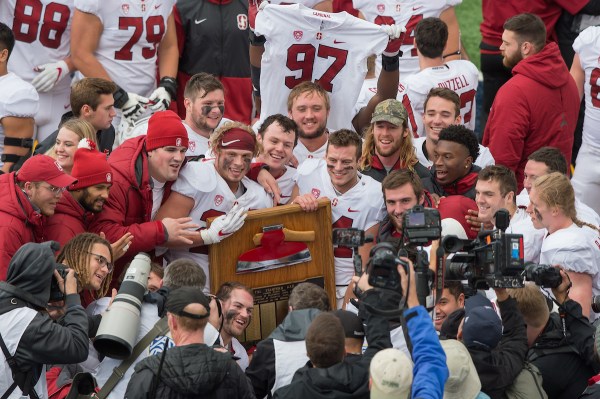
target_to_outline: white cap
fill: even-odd
[[[380,351],[374,356],[370,364],[371,391],[370,396],[371,399],[391,399],[406,398],[411,389],[412,381],[413,365],[411,360],[402,352],[397,349],[389,348]]]
[[[452,339],[447,340],[441,340],[440,342],[446,354],[446,360],[449,371],[449,376],[444,388],[444,399],[475,399],[481,390],[481,384],[476,370],[468,349],[459,341]]]

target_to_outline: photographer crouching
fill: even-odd
[[[68,364],[82,362],[88,357],[88,320],[80,301],[77,279],[73,270],[67,269],[64,278],[57,272],[51,241],[42,244],[30,243],[24,245],[15,253],[9,265],[6,282],[0,282],[0,344],[4,360],[0,367],[0,392],[3,398],[28,397],[32,399],[48,397],[45,374],[45,364]],[[53,278],[65,294],[65,305],[66,311],[61,324],[55,323],[46,311]]]

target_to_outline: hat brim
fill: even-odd
[[[382,121],[390,123],[396,126],[402,126],[405,121],[404,119],[387,115],[376,115],[378,116],[374,116],[371,120],[371,123],[374,123]]]
[[[58,187],[64,188],[68,187],[77,182],[77,179],[67,174],[61,174],[55,177],[48,179],[43,180],[45,181],[53,186]]]

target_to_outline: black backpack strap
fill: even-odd
[[[16,364],[14,358],[10,353],[1,334],[0,335],[0,345],[5,357],[6,361],[10,367],[14,375],[16,368]],[[13,382],[8,389],[3,395],[0,399],[5,399],[9,397],[17,386],[16,380]]]

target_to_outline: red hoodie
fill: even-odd
[[[570,164],[574,135],[574,131],[578,115],[580,102],[576,85],[567,68],[555,43],[548,43],[542,51],[519,62],[512,70],[513,76],[498,92],[491,108],[483,139],[483,145],[488,147],[497,164],[504,165],[515,171],[520,191],[523,187],[523,171],[529,155],[541,147],[550,146],[558,148]]]
[[[0,212],[0,281],[5,281],[10,261],[15,252],[24,244],[31,242],[42,242],[46,240],[43,233],[43,228],[47,218],[34,209],[27,197],[15,182],[15,172],[12,173],[0,175]]]

